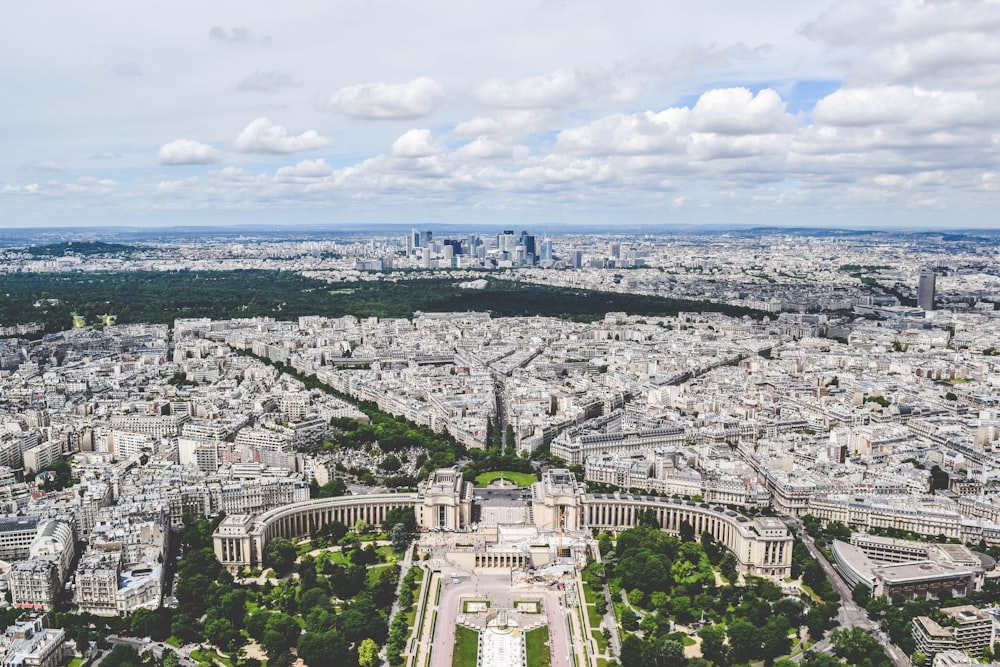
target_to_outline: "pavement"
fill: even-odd
[[[837,620],[840,628],[855,626],[862,627],[870,634],[880,640],[888,657],[893,661],[895,667],[912,667],[912,663],[907,656],[892,643],[876,622],[869,618],[866,611],[853,601],[852,591],[833,566],[817,548],[812,537],[808,535],[800,519],[796,517],[787,516],[782,518],[793,531],[797,532],[812,556],[821,564],[827,577],[841,598]],[[810,649],[816,652],[832,652],[832,644],[829,634],[818,642]],[[800,661],[803,654],[799,654],[792,660]]]
[[[442,586],[438,606],[433,605],[433,588],[428,601],[428,610],[425,618],[424,633],[429,632],[431,610],[436,609],[437,617],[434,627],[434,636],[429,643],[431,648],[430,667],[451,667],[453,648],[455,644],[455,628],[461,611],[461,599],[466,598],[489,600],[492,608],[512,608],[514,600],[523,597],[541,597],[549,629],[550,647],[553,667],[569,667],[571,646],[566,614],[563,607],[563,594],[548,587],[531,587],[512,589],[510,575],[473,575],[454,581],[450,576],[440,577]],[[416,664],[424,664],[421,657],[426,651],[419,651]]]
[[[191,657],[191,652],[199,649],[199,644],[188,644],[178,648],[162,642],[154,642],[147,638],[140,638],[112,635],[107,640],[112,644],[124,644],[132,646],[140,654],[150,649],[158,659],[162,659],[165,650],[169,649],[177,653],[180,666],[193,666],[199,662]],[[97,667],[106,656],[108,652],[104,652],[102,656],[93,662],[92,667]]]

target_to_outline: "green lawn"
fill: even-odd
[[[215,665],[217,661],[226,665],[232,667],[232,663],[231,659],[222,656],[212,651],[207,651],[195,650],[191,652],[191,656],[201,664]]]
[[[536,476],[532,474],[507,471],[495,471],[480,474],[475,479],[475,483],[476,487],[485,487],[491,482],[501,476],[521,487],[526,487],[539,480]]]
[[[601,623],[603,619],[597,612],[595,606],[587,604],[589,605],[586,605],[588,617],[592,629],[597,630]]]
[[[398,563],[399,556],[392,547],[387,545],[387,546],[376,547],[376,552],[380,555],[383,562],[393,564]]]
[[[83,663],[84,659],[82,658],[74,658],[69,662],[68,667],[78,667]]]
[[[526,652],[526,663],[532,667],[551,667],[551,654],[548,646],[549,636],[549,631],[547,626],[543,626],[527,632],[525,636]]]
[[[456,636],[452,663],[453,667],[476,667],[477,663],[478,645],[478,632],[462,626],[456,626]],[[529,664],[534,664],[529,661]]]
[[[316,562],[323,562],[328,561],[340,565],[346,565],[350,564],[350,561],[342,551],[324,551],[316,556]]]

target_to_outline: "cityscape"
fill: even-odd
[[[971,664],[992,658],[1000,595],[1000,405],[999,247],[994,233],[873,233],[775,229],[698,233],[575,234],[504,230],[478,233],[411,229],[370,235],[306,230],[280,241],[267,234],[190,232],[191,239],[109,230],[70,242],[44,231],[37,244],[3,246],[0,282],[7,293],[0,349],[1,584],[8,595],[5,652],[46,667],[72,659],[97,661],[130,650],[165,663],[302,661],[306,664],[491,665],[513,658],[526,664],[636,665],[657,654],[668,664],[863,664]],[[187,275],[183,303],[206,305],[184,317],[144,322],[137,275]],[[363,289],[384,290],[383,315],[338,313],[319,294],[345,300]],[[307,300],[266,301],[281,274],[299,275]],[[425,295],[450,290],[469,297],[465,310],[424,310]],[[218,318],[253,301],[272,304],[267,314]],[[114,275],[130,276],[135,295],[102,291]],[[211,292],[231,272],[244,276],[242,290]],[[641,315],[615,309],[618,298],[641,299]],[[572,294],[592,307],[564,314]],[[505,311],[504,289],[515,288],[516,311]],[[22,282],[47,296],[25,299]]]
[[[532,0],[95,2],[6,2],[0,10],[0,583],[0,667],[1000,667],[1000,4],[1000,0],[809,0],[802,2]]]

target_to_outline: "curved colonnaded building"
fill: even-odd
[[[532,485],[526,507],[524,526],[535,529],[539,534],[586,535],[595,530],[616,532],[635,526],[642,515],[649,517],[651,510],[661,530],[678,535],[686,523],[696,535],[707,532],[734,554],[741,570],[751,574],[778,577],[790,576],[793,538],[780,520],[770,517],[750,518],[730,509],[687,500],[625,494],[587,494],[570,471],[558,469],[545,472],[541,481]],[[216,557],[229,571],[261,566],[266,545],[273,537],[306,538],[313,531],[335,520],[353,527],[359,519],[371,525],[381,525],[392,508],[413,508],[418,526],[423,531],[475,532],[481,528],[473,520],[477,500],[471,483],[465,481],[461,472],[455,468],[437,470],[412,493],[389,493],[318,499],[291,504],[257,515],[231,515],[222,520],[213,536]],[[531,559],[509,559],[510,566],[519,566]]]

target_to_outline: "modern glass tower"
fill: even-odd
[[[934,272],[928,271],[924,271],[919,275],[918,290],[918,306],[925,311],[930,311],[934,310],[935,291],[936,276]]]

